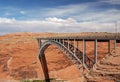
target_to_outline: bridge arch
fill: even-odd
[[[93,61],[85,55],[85,60],[84,61],[86,62],[83,63],[83,55],[81,54],[83,54],[79,49],[75,48],[76,49],[76,53],[72,52],[72,50],[68,49],[67,46],[64,45],[68,45],[71,47],[69,48],[74,48],[74,46],[66,42],[63,43],[62,41],[52,40],[48,40],[44,42],[41,47],[39,53],[39,59],[40,59],[43,70],[45,77],[45,78],[49,78],[48,69],[46,61],[44,52],[48,46],[53,45],[57,46],[66,56],[70,59],[73,63],[74,64],[76,65],[78,69],[85,68],[87,70],[91,69],[89,68],[93,66],[90,65],[93,65]]]

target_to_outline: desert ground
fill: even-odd
[[[0,80],[1,82],[5,80],[16,80],[18,81],[24,79],[44,79],[43,70],[42,72],[41,64],[38,57],[38,50],[39,52],[38,43],[36,39],[36,38],[46,36],[53,36],[56,34],[52,33],[14,33],[12,34],[1,35],[0,38]],[[85,81],[92,82],[102,82],[100,81],[107,82],[119,82],[120,80],[120,51],[119,53],[120,48],[118,46],[116,50],[114,50],[114,45],[112,40],[111,42],[111,54],[109,57],[108,54],[107,47],[108,43],[106,42],[98,43],[98,61],[96,65],[94,65],[92,69],[86,75],[86,77],[83,77],[81,73],[72,62],[68,59],[66,55],[55,46],[53,45],[51,45],[45,50],[45,54],[47,62],[50,78],[53,78],[66,81],[69,82],[87,82]],[[94,42],[88,42],[90,41],[86,42],[87,46],[86,47],[86,54],[93,60]],[[82,43],[83,42],[79,41],[78,47],[81,51],[82,49]],[[120,46],[120,44],[116,44],[119,46]],[[65,34],[61,35],[64,36]]]

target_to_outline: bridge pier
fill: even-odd
[[[83,66],[85,66],[85,61],[86,49],[86,43],[84,39],[83,40]]]
[[[62,41],[62,42],[64,46],[64,38]]]
[[[110,56],[110,46],[111,48],[110,43],[110,39],[108,42],[108,53]]]
[[[116,46],[117,46],[116,42],[116,38],[114,41],[114,50],[116,50]]]
[[[82,68],[82,74],[84,77],[84,73],[85,67],[84,69],[85,65],[85,61],[86,49],[86,42],[84,38],[83,40],[83,45],[81,46],[83,46],[82,50],[83,48],[83,52],[82,56],[83,54],[82,58],[83,56],[82,65],[83,65]]]
[[[45,80],[46,82],[50,82],[50,80],[48,70],[47,64],[44,52],[42,56],[43,57],[39,57],[43,71]]]
[[[68,50],[70,50],[69,39],[68,40],[67,44],[68,42]]]
[[[94,64],[97,63],[97,39],[95,39],[94,44]]]
[[[41,39],[36,40],[38,41],[38,45],[39,49],[41,48],[42,44],[42,43]]]
[[[74,38],[74,55],[76,55],[76,40]]]

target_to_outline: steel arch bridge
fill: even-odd
[[[97,46],[98,46],[97,42],[108,42],[108,54],[110,54],[110,40],[114,40],[114,50],[116,47],[118,42],[120,42],[120,34],[118,33],[119,34],[109,33],[105,33],[104,35],[100,33],[101,34],[96,34],[89,36],[91,35],[87,35],[81,36],[82,35],[76,36],[68,36],[70,37],[66,36],[62,37],[61,36],[47,37],[43,37],[37,38],[39,46],[39,57],[43,70],[46,81],[49,82],[49,77],[48,70],[46,62],[48,60],[46,60],[44,52],[48,46],[52,45],[52,44],[56,46],[73,62],[73,64],[75,64],[80,71],[81,69],[85,69],[89,71],[97,61]],[[91,60],[86,54],[86,41],[94,41],[94,60]],[[82,41],[83,48],[82,51],[79,50],[77,44],[78,46],[78,41]],[[73,44],[71,44],[70,40],[71,42],[72,40]],[[82,74],[84,71],[82,70]]]

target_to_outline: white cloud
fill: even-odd
[[[21,14],[25,14],[27,12],[23,11],[20,11]]]
[[[15,13],[14,14],[12,13],[16,18],[16,19],[4,18],[0,18],[0,33],[13,32],[25,31],[28,32],[92,32],[96,31],[107,32],[114,32],[115,27],[115,23],[117,20],[118,28],[119,33],[120,31],[120,10],[116,8],[117,9],[113,8],[115,7],[102,9],[101,5],[103,3],[115,4],[119,4],[118,0],[99,0],[98,2],[86,3],[72,5],[60,6],[53,8],[40,8],[24,10],[24,11],[21,9],[15,9],[9,8],[5,10],[13,10],[11,11]],[[24,13],[24,17],[23,15],[20,15]],[[21,19],[23,20],[17,20],[18,19]],[[20,17],[17,16],[19,15]],[[101,8],[99,8],[100,6]],[[41,19],[43,20],[40,20]],[[26,20],[28,21],[25,21]]]
[[[120,10],[114,9],[109,9],[105,11],[91,12],[86,13],[79,15],[73,16],[74,18],[80,20],[78,19],[85,21],[89,21],[93,22],[91,21],[104,22],[108,22],[119,21],[120,19]]]
[[[103,32],[114,32],[114,28],[115,24],[113,23],[105,23],[89,22],[78,22],[74,19],[73,18],[63,19],[57,18],[53,17],[55,18],[46,18],[45,20],[31,21],[23,21],[12,19],[4,18],[0,18],[0,32],[1,34],[15,32],[96,32],[94,31]],[[118,23],[118,30],[120,33],[120,20]]]
[[[54,8],[48,8],[44,9],[48,12],[43,14],[46,16],[66,16],[74,14],[79,13],[83,11],[89,7],[89,4],[85,5],[87,4],[78,4],[74,5],[61,6]]]
[[[0,18],[0,24],[8,23],[12,23],[16,21],[15,20],[14,18],[10,19],[6,18]]]
[[[115,4],[113,5],[117,4],[115,5],[120,5],[120,0],[100,0],[100,2],[102,2],[110,4]]]
[[[108,22],[119,21],[120,19],[120,10],[113,7],[111,8],[105,8],[103,7],[102,9],[102,5],[104,4],[101,3],[103,0],[101,2],[99,1],[100,2],[86,3],[71,5],[61,6],[54,8],[45,8],[42,10],[36,10],[39,11],[35,18],[44,17],[42,18],[47,17],[52,17],[65,18],[63,17],[68,18],[73,18],[77,20],[78,21],[89,21],[93,22],[91,21],[104,22]],[[32,13],[31,17],[35,17],[32,15],[36,15]]]
[[[111,22],[120,20],[120,10],[118,9],[113,8],[115,7],[110,7],[110,4],[108,8],[102,7],[103,5],[103,3],[107,2],[120,3],[120,1],[118,0],[99,0],[96,2],[90,2],[77,4],[69,5],[61,6],[57,6],[53,8],[41,8],[39,7],[34,9],[28,8],[29,9],[24,9],[10,8],[12,7],[5,8],[2,10],[1,9],[0,7],[1,12],[2,11],[4,10],[8,11],[12,11],[11,14],[14,17],[16,17],[16,19],[27,20],[38,20],[46,18],[49,18],[49,19],[45,19],[47,20],[51,20],[50,19],[50,17],[54,18],[52,17],[63,18],[73,18],[77,20],[78,21],[89,21],[93,22],[91,21],[104,22]],[[55,22],[55,19],[54,20]]]
[[[61,23],[75,23],[77,21],[75,19],[71,18],[66,19],[66,20],[59,18],[54,17],[52,18],[46,18],[46,21],[50,22]]]

